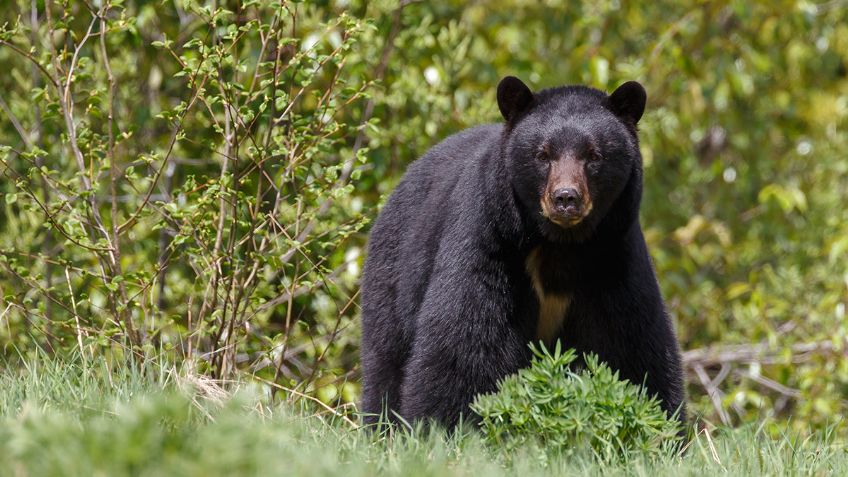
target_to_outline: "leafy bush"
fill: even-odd
[[[579,370],[573,365],[577,357],[573,349],[562,352],[558,342],[553,354],[543,346],[531,348],[535,356],[530,366],[503,380],[497,393],[479,396],[471,408],[482,417],[481,426],[489,443],[508,450],[527,445],[543,447],[547,453],[568,454],[578,451],[588,451],[605,460],[613,460],[636,452],[649,457],[664,455],[670,444],[675,442],[680,427],[677,421],[669,418],[661,408],[657,398],[649,396],[644,388],[619,379],[617,374],[593,355],[584,356],[585,368]]]
[[[10,129],[0,122],[0,171],[7,180],[0,187],[6,202],[0,213],[0,289],[4,322],[0,343],[31,354],[35,349],[64,350],[73,348],[90,357],[129,350],[141,358],[160,352],[218,378],[231,378],[239,364],[266,379],[336,398],[355,399],[343,371],[335,372],[327,356],[349,348],[350,339],[335,339],[353,317],[354,279],[349,263],[357,259],[356,249],[343,246],[368,220],[351,196],[368,150],[363,141],[370,115],[361,111],[374,80],[364,72],[361,43],[368,35],[368,21],[342,14],[319,17],[277,1],[217,3],[186,1],[158,11],[146,2],[102,2],[95,11],[79,1],[40,6],[19,1],[17,7],[30,21],[0,22],[0,58],[20,84],[2,98],[3,115],[20,127]]]

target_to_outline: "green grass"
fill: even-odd
[[[563,459],[528,449],[507,453],[485,446],[479,433],[469,429],[449,436],[437,431],[405,433],[390,438],[365,432],[329,412],[320,413],[305,403],[270,406],[261,388],[246,382],[234,386],[239,390],[233,395],[186,372],[159,365],[110,367],[103,361],[92,364],[43,358],[21,367],[7,365],[0,379],[0,475],[205,475],[310,475],[369,476],[379,474],[406,476],[429,475],[634,475],[654,477],[660,475],[848,475],[848,458],[844,444],[825,431],[804,439],[789,436],[773,439],[754,428],[702,432],[691,443],[683,456],[671,455],[650,461],[638,458],[615,464],[602,464],[586,454]]]

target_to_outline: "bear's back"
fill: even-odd
[[[480,171],[495,152],[503,129],[503,125],[485,125],[468,129],[448,137],[411,164],[386,203],[371,230],[362,282],[364,320],[370,315],[391,315],[411,334],[412,322],[424,295],[440,244],[453,225],[457,223],[465,208],[458,205],[459,201],[477,186]],[[372,306],[380,309],[369,310]]]
[[[434,234],[439,236],[446,219],[458,213],[460,208],[450,202],[457,200],[462,191],[473,188],[480,177],[479,171],[497,150],[497,146],[503,125],[492,124],[471,128],[452,135],[430,149],[423,156],[412,163],[384,207],[371,232],[371,242],[378,241],[384,233],[399,235],[402,242],[421,244],[420,240],[432,240]]]
[[[430,212],[443,213],[444,209],[429,209],[428,205],[437,205],[450,196],[450,192],[454,190],[458,183],[478,177],[477,175],[469,177],[467,172],[488,159],[497,145],[504,126],[497,124],[490,124],[464,130],[448,137],[427,151],[424,155],[409,166],[393,196],[404,196],[408,194],[417,198],[427,197],[428,201],[411,204],[413,208],[426,213]]]

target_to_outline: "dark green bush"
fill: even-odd
[[[676,420],[667,418],[656,397],[649,396],[643,387],[619,379],[618,374],[592,354],[584,356],[585,368],[579,369],[572,365],[577,357],[573,349],[562,352],[559,342],[552,354],[543,346],[531,348],[535,356],[530,366],[503,380],[497,393],[479,396],[471,408],[483,418],[481,424],[487,442],[507,450],[525,446],[541,446],[550,454],[570,454],[574,452],[590,452],[604,460],[623,458],[636,452],[649,458],[664,455],[675,441],[680,428]]]

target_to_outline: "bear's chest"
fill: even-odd
[[[557,291],[551,282],[550,274],[546,272],[545,267],[550,265],[549,258],[540,247],[533,250],[528,256],[525,261],[526,270],[531,280],[532,287],[539,304],[536,331],[536,339],[550,344],[558,335],[565,319],[572,297],[570,293]]]

